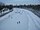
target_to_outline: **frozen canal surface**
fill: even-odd
[[[14,8],[14,10],[10,13],[0,18],[0,30],[40,30],[40,18],[36,16],[36,15],[29,11],[24,9]]]

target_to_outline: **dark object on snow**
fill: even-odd
[[[17,24],[20,24],[20,21],[18,21]]]
[[[19,22],[20,24],[20,21]]]
[[[18,22],[17,23],[18,25]]]

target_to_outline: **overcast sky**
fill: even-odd
[[[0,2],[2,2],[6,4],[40,4],[40,0],[0,0]]]

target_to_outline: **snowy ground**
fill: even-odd
[[[10,13],[2,17],[0,17],[0,30],[40,30],[40,18],[33,13],[27,10],[18,8],[14,8],[14,10]],[[19,22],[20,20],[20,24]],[[18,21],[18,25],[17,23]]]

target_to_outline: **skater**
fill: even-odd
[[[19,22],[20,24],[20,21]]]
[[[20,24],[20,20],[19,22],[16,23],[19,24]]]

